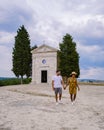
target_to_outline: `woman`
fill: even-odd
[[[69,77],[68,80],[66,87],[69,85],[69,88],[70,98],[73,105],[74,100],[75,102],[77,91],[77,87],[79,92],[80,89],[78,85],[76,77],[77,73],[76,72],[72,72],[71,75],[70,79]]]

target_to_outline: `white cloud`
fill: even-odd
[[[0,52],[0,56],[1,60],[4,64],[8,64],[10,67],[2,66],[0,67],[4,67],[4,69],[2,68],[6,73],[8,69],[8,76],[11,72],[10,70],[11,66],[11,54],[12,50],[7,47],[11,47],[14,42],[14,38],[15,34],[14,31],[16,31],[18,25],[24,24],[30,35],[30,37],[32,45],[37,44],[42,44],[44,40],[46,42],[45,43],[58,48],[58,44],[62,41],[63,36],[67,33],[71,34],[76,41],[78,41],[78,52],[80,53],[80,57],[82,57],[86,59],[89,59],[95,62],[104,62],[104,58],[103,57],[104,53],[103,48],[98,45],[88,45],[91,43],[86,43],[86,45],[84,45],[84,40],[88,41],[87,40],[87,38],[93,38],[92,40],[95,38],[103,38],[104,30],[104,17],[103,13],[104,11],[104,7],[103,0],[92,0],[88,1],[84,0],[75,0],[73,3],[73,0],[51,0],[53,1],[45,0],[12,0],[10,1],[6,0],[2,0],[4,1],[0,1],[0,19],[1,17],[0,23],[4,24],[4,28],[9,22],[8,26],[12,24],[13,24],[9,29],[13,26],[15,30],[11,31],[11,32],[7,30],[3,31],[3,26],[0,32],[0,45],[4,45],[5,43],[5,46],[0,46],[0,50],[4,50]],[[93,69],[89,69],[90,71]],[[6,52],[7,54],[3,53]],[[13,20],[16,19],[16,21]],[[1,72],[1,68],[0,71]]]
[[[102,62],[100,61],[104,62],[104,56],[103,58],[104,52],[103,48],[97,45],[84,45],[80,43],[81,44],[76,44],[78,45],[77,48],[78,46],[78,51],[82,57],[84,57],[86,59],[90,58],[88,59],[92,61],[95,62],[100,62],[98,61]]]
[[[69,33],[76,37],[78,36],[83,37],[94,37],[99,38],[103,37],[104,31],[104,18],[103,14],[95,12],[97,11],[95,10],[92,12],[91,13],[92,8],[96,8],[96,4],[97,5],[101,6],[101,8],[102,9],[102,4],[101,4],[97,1],[92,0],[87,2],[88,1],[83,1],[77,0],[76,2],[64,0],[57,1],[53,0],[53,1],[44,0],[40,0],[36,1],[32,0],[29,1],[27,0],[27,5],[33,10],[33,14],[34,22],[37,21],[35,24],[33,22],[32,25],[27,25],[32,27],[34,29],[34,33],[43,38],[46,37],[45,39],[48,43],[50,41],[52,45],[53,43],[51,42],[55,42],[54,45],[56,45],[57,39],[57,37],[62,37],[64,33]],[[100,9],[100,8],[99,8],[97,7],[98,12]],[[47,36],[47,31],[48,33],[48,39]],[[57,28],[56,26],[57,24]],[[65,4],[66,3],[68,4]],[[53,40],[54,39],[56,40]]]
[[[103,78],[104,72],[104,68],[97,67],[97,68],[90,67],[86,69],[81,69],[81,74],[80,78],[83,79],[95,79],[104,80],[104,76]]]
[[[6,77],[10,76],[14,76],[14,75],[11,70],[12,68],[12,58],[11,49],[5,46],[1,45],[0,46],[0,77],[1,77],[5,76],[3,77],[8,76]]]
[[[14,43],[14,39],[15,33],[13,33],[1,31],[0,34],[0,44],[5,44],[3,43],[7,44],[10,43]]]
[[[100,16],[95,16],[93,19],[93,17],[88,20],[85,27],[84,27],[82,32],[83,36],[87,37],[88,38],[89,37],[102,38],[104,33],[104,17],[100,18]]]

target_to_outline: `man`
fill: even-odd
[[[55,93],[56,105],[59,103],[57,102],[61,103],[62,91],[62,85],[64,89],[64,84],[61,74],[60,76],[60,72],[58,69],[56,72],[56,75],[52,77],[52,89],[53,89]],[[58,93],[59,95],[59,100],[58,97]]]

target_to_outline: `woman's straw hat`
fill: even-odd
[[[73,71],[70,75],[77,75],[77,73]]]

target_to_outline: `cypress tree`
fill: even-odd
[[[31,56],[31,51],[30,42],[29,35],[27,31],[24,26],[23,24],[17,31],[17,35],[15,37],[15,42],[12,55],[13,67],[12,72],[13,70],[14,74],[18,77],[20,76],[21,78],[21,84],[22,82],[24,74],[25,76],[26,74],[27,78],[31,75],[31,61],[32,63]]]
[[[73,40],[72,36],[68,34],[66,34],[63,38],[63,42],[59,44],[60,51],[58,52],[59,62],[58,68],[61,70],[62,76],[69,77],[72,71],[75,71],[77,74],[77,78],[80,74],[79,61],[79,55],[76,49],[76,44]]]

